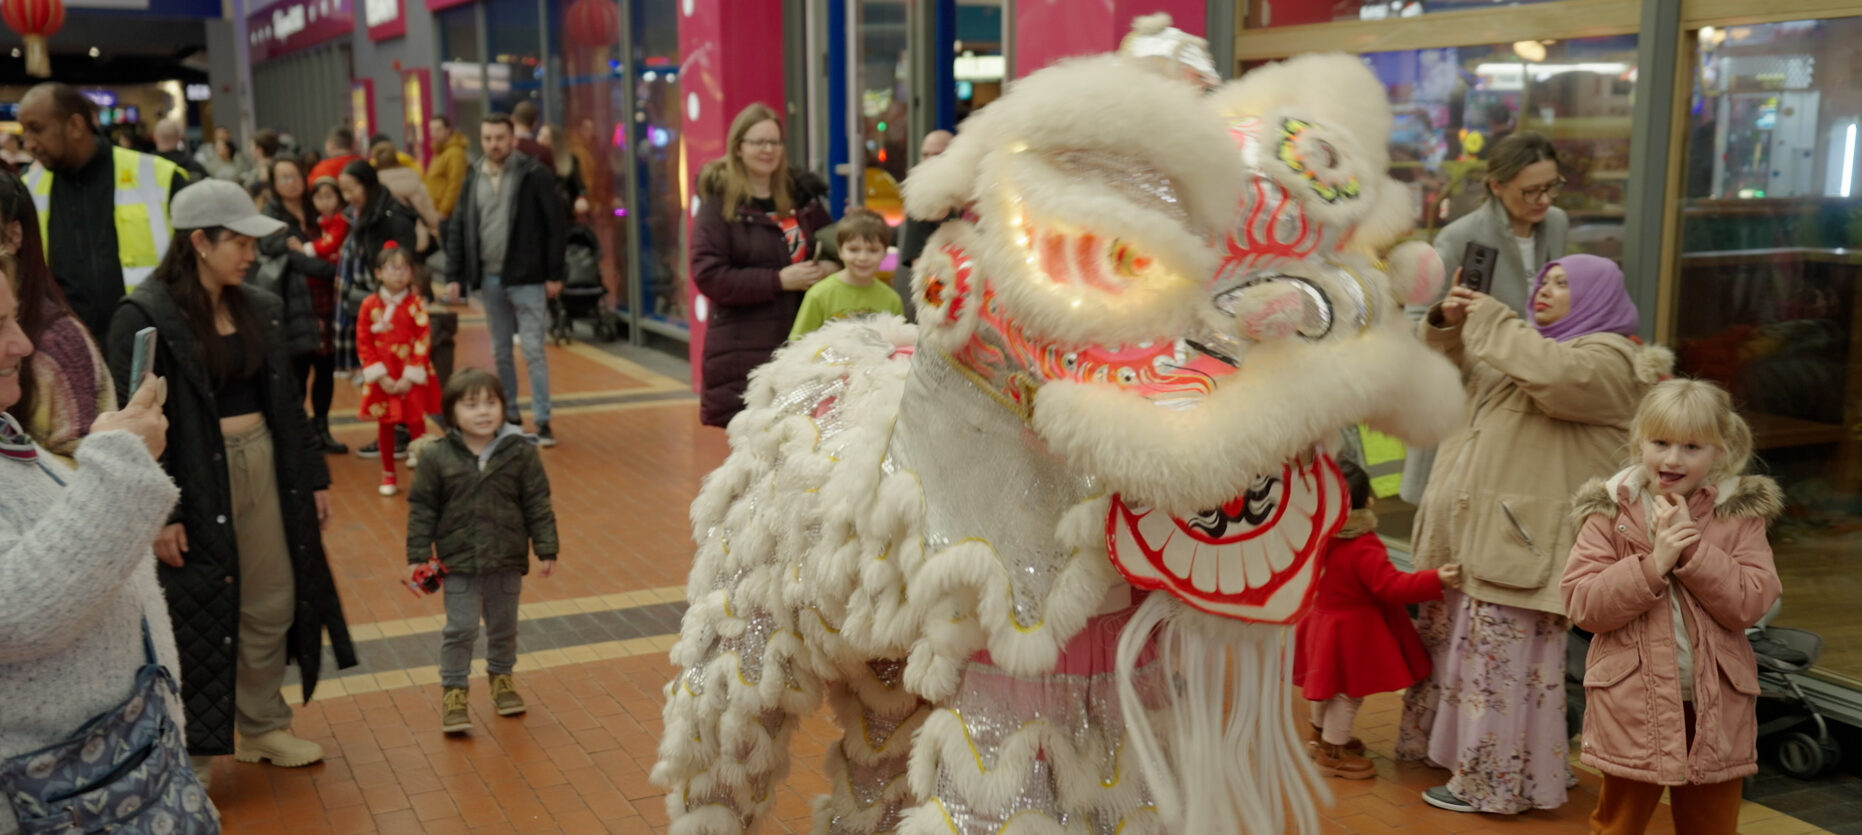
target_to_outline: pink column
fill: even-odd
[[[1081,2],[1077,0],[1014,0],[1014,76],[1024,76],[1065,57],[1113,51],[1129,29],[1134,18],[1158,12],[1170,13],[1177,28],[1196,35],[1204,35],[1206,20],[1206,0],[1104,0],[1100,2]]]
[[[706,163],[725,155],[729,127],[736,114],[751,103],[762,102],[782,113],[785,108],[782,0],[680,0],[679,36],[681,61],[680,80],[684,101],[682,149],[687,176],[687,223],[695,216],[699,200],[696,186],[698,174]],[[701,390],[703,345],[710,303],[699,296],[689,280],[686,289],[693,390]]]

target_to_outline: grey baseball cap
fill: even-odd
[[[170,207],[171,225],[177,230],[187,230],[220,227],[251,237],[265,237],[284,229],[285,223],[257,212],[246,190],[228,181],[209,179],[186,186],[174,196]]]

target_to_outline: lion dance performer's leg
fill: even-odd
[[[906,777],[913,739],[931,711],[926,703],[902,685],[904,660],[875,660],[849,671],[847,680],[828,686],[828,701],[843,732],[842,741],[828,750],[825,768],[833,793],[816,801],[814,831],[826,835],[861,835],[896,831],[903,809],[911,803],[911,786]]]
[[[769,810],[788,770],[788,741],[800,718],[815,709],[820,688],[808,666],[796,657],[805,647],[772,612],[726,601],[713,610],[707,602],[695,604],[685,618],[681,639],[671,657],[684,670],[667,685],[660,759],[651,776],[666,789],[671,831],[677,835],[707,835],[745,832]]]

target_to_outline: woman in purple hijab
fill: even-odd
[[[1607,333],[1633,337],[1639,325],[1639,310],[1628,293],[1622,271],[1612,260],[1592,255],[1575,254],[1547,263],[1535,277],[1530,298],[1533,321],[1541,334],[1559,342],[1565,342],[1589,334]]]
[[[1547,264],[1534,282],[1528,319],[1491,297],[1459,286],[1430,311],[1422,332],[1426,342],[1459,364],[1470,399],[1462,427],[1441,445],[1418,510],[1413,547],[1418,570],[1460,564],[1464,588],[1422,605],[1418,627],[1433,661],[1431,677],[1407,690],[1397,749],[1398,757],[1424,761],[1447,770],[1445,782],[1423,793],[1427,804],[1452,811],[1509,814],[1563,805],[1568,776],[1564,678],[1567,625],[1558,586],[1576,531],[1568,521],[1570,498],[1584,482],[1616,472],[1627,447],[1629,423],[1643,395],[1673,364],[1666,349],[1643,347],[1632,338],[1640,321],[1619,268],[1607,259],[1575,254]]]

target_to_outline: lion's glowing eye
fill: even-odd
[[[1138,381],[1138,376],[1135,370],[1128,368],[1121,368],[1117,370],[1118,382],[1123,385],[1135,385]]]
[[[1063,367],[1069,371],[1076,370],[1078,365],[1078,357],[1077,353],[1067,353],[1062,358]]]

